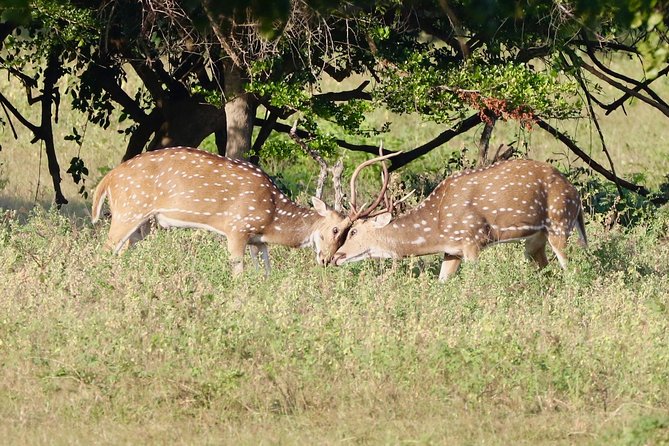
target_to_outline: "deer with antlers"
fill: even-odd
[[[565,177],[549,164],[523,159],[514,159],[497,163],[485,168],[465,171],[446,178],[418,207],[393,220],[391,213],[392,203],[386,199],[386,209],[354,222],[347,234],[346,240],[333,257],[333,263],[338,265],[370,258],[398,258],[443,253],[444,257],[439,276],[439,281],[444,281],[456,272],[463,259],[468,261],[477,259],[482,249],[494,243],[525,240],[525,255],[543,269],[548,263],[545,250],[547,241],[564,269],[567,263],[565,249],[569,235],[575,227],[585,248],[587,242],[580,198],[578,193]]]
[[[107,246],[117,253],[144,238],[150,218],[154,218],[160,226],[204,229],[226,236],[231,259],[233,274],[238,275],[243,271],[243,257],[247,244],[251,247],[254,260],[257,253],[262,254],[266,275],[271,271],[267,243],[295,247],[314,246],[317,262],[324,265],[329,264],[346,231],[355,219],[364,217],[370,213],[355,211],[346,216],[328,208],[322,200],[312,197],[313,209],[302,208],[284,195],[264,172],[249,162],[232,159],[188,147],[175,147],[141,154],[117,166],[102,179],[94,193],[92,207],[93,224],[99,219],[103,202],[107,198],[112,217],[108,237]],[[356,172],[370,164],[387,159],[387,154],[368,161],[358,166]],[[375,206],[382,200],[382,193],[377,200]]]

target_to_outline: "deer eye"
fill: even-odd
[[[332,234],[337,234],[339,232],[338,227],[333,227],[332,232],[334,233]]]
[[[350,235],[348,236],[352,237],[357,233],[357,229],[353,229],[350,231]]]

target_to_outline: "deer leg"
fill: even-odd
[[[472,244],[468,244],[470,245],[465,245],[463,249],[463,254],[464,260],[469,261],[474,261],[478,260],[478,257],[480,253],[480,248],[478,245]]]
[[[439,276],[439,281],[444,282],[450,277],[455,274],[459,267],[462,261],[461,257],[445,254],[442,263]]]
[[[150,219],[142,223],[130,236],[128,240],[129,246],[134,244],[142,240],[146,237],[151,233],[152,224]]]
[[[265,271],[265,277],[269,277],[269,276],[271,272],[271,268],[269,255],[268,246],[267,245],[263,243],[259,248],[261,253],[264,265]]]
[[[123,252],[131,245],[144,238],[142,231],[143,226],[147,224],[147,220],[139,221],[129,224],[120,223],[119,221],[112,218],[106,246],[114,252],[114,254],[119,254]]]
[[[560,264],[563,269],[566,269],[567,265],[567,258],[564,252],[566,248],[567,242],[566,236],[562,235],[552,234],[548,234],[548,241]]]
[[[543,268],[549,263],[546,256],[545,248],[547,237],[545,232],[538,232],[525,240],[525,255],[527,259],[535,262],[541,270]]]
[[[259,265],[258,258],[260,253],[259,250],[258,246],[256,245],[249,244],[249,250],[254,269],[259,269]]]
[[[269,276],[271,272],[271,268],[268,249],[267,245],[263,243],[258,245],[249,245],[249,248],[253,264],[255,269],[259,269],[259,264],[258,259],[261,255],[263,262],[265,273],[265,277]]]
[[[242,234],[230,234],[227,238],[227,243],[231,261],[232,272],[233,276],[239,276],[243,271],[243,259],[247,242],[247,238]]]

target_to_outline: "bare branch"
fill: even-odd
[[[457,39],[462,56],[465,60],[469,58],[470,52],[466,38],[466,34],[461,22],[453,10],[449,5],[447,0],[439,0],[439,4],[445,12],[455,32],[455,38]]]
[[[390,168],[391,172],[405,165],[438,147],[446,143],[457,136],[468,131],[482,122],[479,113],[477,113],[461,121],[451,128],[443,132],[432,140],[412,150],[403,152],[400,156],[393,158]]]
[[[582,76],[581,76],[579,71],[576,78],[585,95],[588,106],[590,117],[595,126],[599,136],[602,147],[602,150],[607,158],[610,166],[612,175],[615,180],[615,184],[619,194],[622,198],[623,192],[621,187],[618,182],[618,178],[616,174],[614,164],[606,145],[603,133],[593,107],[592,102],[592,97]]]
[[[336,92],[330,92],[314,95],[313,94],[313,99],[319,99],[329,101],[348,101],[353,99],[357,99],[372,100],[371,94],[363,91],[371,81],[367,80],[362,82],[359,86],[352,90]]]
[[[571,138],[550,125],[544,120],[537,118],[537,125],[555,137],[571,150],[575,154],[585,162],[589,167],[603,176],[610,181],[618,184],[626,189],[645,197],[649,196],[651,192],[643,186],[634,184],[616,176],[609,171],[590,157],[582,150],[581,150]],[[663,204],[669,201],[669,197],[659,197],[651,200],[655,205]]]
[[[405,165],[438,147],[446,143],[456,136],[466,132],[482,122],[478,113],[477,113],[461,121],[453,127],[443,132],[432,140],[412,150],[403,152],[398,156],[391,159],[391,164],[389,168],[391,172]],[[378,147],[366,144],[354,144],[341,139],[334,139],[338,146],[349,150],[374,154],[378,154]],[[285,124],[280,123],[276,123],[274,130],[283,133],[290,133],[291,127]],[[302,138],[309,138],[314,136],[303,130],[297,129],[296,134]],[[261,125],[267,121],[261,118],[255,118],[256,125]],[[391,151],[385,151],[385,153],[395,153]]]
[[[607,67],[598,60],[591,45],[586,45],[586,50],[589,57],[597,67],[604,73],[630,84],[634,85],[633,91],[643,90],[653,99],[665,107],[669,108],[669,105],[656,93],[652,89],[648,88],[648,84],[639,81],[623,74],[615,71]]]
[[[7,98],[0,92],[0,102],[15,116],[18,121],[32,132],[35,136],[39,138],[40,132],[40,128],[31,122],[21,114]]]
[[[663,105],[641,94],[637,91],[633,90],[602,73],[595,68],[584,61],[580,60],[579,65],[598,78],[606,82],[612,86],[640,100],[657,109],[664,114],[669,117],[669,107]]]
[[[631,94],[625,92],[621,97],[609,104],[597,104],[606,111],[605,115],[608,115],[620,107],[630,98]],[[649,85],[656,80],[662,77],[667,75],[669,72],[669,65],[668,65],[659,71],[657,76],[653,79],[649,79],[635,86],[632,90],[637,92],[641,89],[643,85]]]

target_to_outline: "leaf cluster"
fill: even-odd
[[[548,69],[540,71],[529,65],[516,63],[490,64],[480,59],[472,59],[464,63],[440,64],[431,53],[415,53],[405,62],[385,69],[382,83],[377,86],[374,94],[396,113],[419,113],[426,119],[438,122],[447,122],[461,116],[470,109],[480,111],[485,108],[492,108],[489,100],[501,101],[496,110],[498,118],[507,119],[523,113],[562,119],[578,116],[582,104],[573,99],[576,95],[576,83],[565,79],[557,71]],[[481,100],[471,100],[473,94]]]

